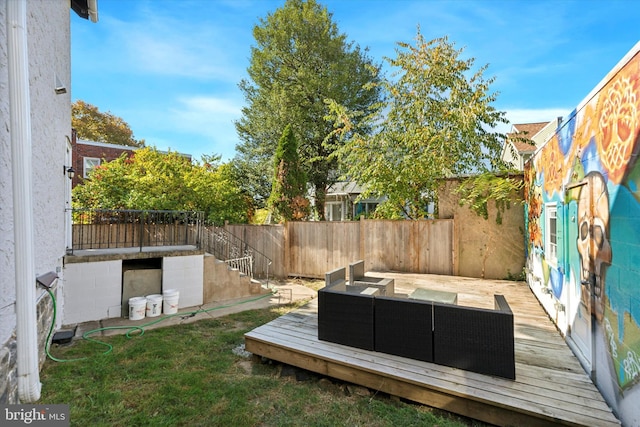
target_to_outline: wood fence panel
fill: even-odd
[[[271,260],[271,265],[260,255],[255,256],[254,272],[257,277],[265,277],[268,271],[269,276],[282,278],[292,276],[323,278],[326,272],[341,267],[347,267],[351,263],[361,259],[365,261],[365,271],[391,271],[442,274],[453,274],[453,240],[454,220],[424,220],[416,221],[362,220],[341,222],[290,222],[285,225],[226,225],[225,229]],[[101,242],[99,248],[135,246],[139,245],[140,226],[136,224],[102,224],[82,225],[73,225],[74,248]],[[162,228],[144,227],[144,245],[163,245],[183,244],[188,228],[171,224]],[[150,239],[150,234],[155,235],[158,240]]]
[[[433,274],[452,275],[454,266],[454,220],[437,220],[439,221],[428,224],[428,242],[426,246],[427,267],[428,272]]]
[[[288,222],[287,227],[288,242],[290,255],[288,266],[289,275],[293,276],[322,278],[326,272],[341,267],[347,267],[349,263],[361,259],[360,252],[360,226],[358,222]]]
[[[442,274],[452,274],[453,268],[452,250],[453,240],[453,220],[388,221],[366,220],[363,224],[363,235],[365,251],[365,269],[376,271],[391,271]]]
[[[261,256],[255,256],[254,273],[255,277],[265,277],[268,271],[269,277],[286,277],[288,273],[286,269],[285,254],[284,235],[285,231],[283,225],[254,225],[240,224],[238,225],[226,225],[225,229],[229,232],[245,242],[257,251],[271,259],[271,265],[267,265],[266,259]]]
[[[101,249],[140,247],[140,235],[142,231],[142,246],[176,246],[196,243],[197,227],[192,225],[176,224],[144,224],[142,229],[139,223],[107,224],[73,224],[73,249]]]

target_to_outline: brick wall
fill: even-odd
[[[101,161],[111,161],[117,159],[124,153],[134,154],[135,148],[131,147],[126,147],[118,145],[77,140],[73,131],[72,146],[73,169],[75,170],[75,176],[72,182],[73,187],[83,182],[84,178],[84,157],[101,159]]]

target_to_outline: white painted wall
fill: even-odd
[[[122,260],[112,260],[110,261],[67,263],[64,268],[63,295],[59,311],[62,315],[62,323],[66,325],[117,317],[121,317],[122,289]],[[171,289],[179,290],[179,308],[198,306],[203,304],[203,289],[204,255],[194,255],[190,256],[180,256],[164,257],[162,264],[162,290]]]
[[[13,268],[14,263],[13,230],[11,166],[9,120],[7,52],[6,11],[4,0],[0,4],[0,345],[4,344],[9,338],[15,328],[16,323],[15,310],[15,274]]]
[[[122,260],[113,260],[112,261],[73,263],[66,264],[64,274],[64,283],[63,287],[64,301],[60,311],[63,315],[63,324],[67,325],[116,317],[120,317],[121,313],[122,275]]]
[[[28,1],[27,12],[32,138],[32,143],[35,261],[36,275],[60,269],[65,249],[64,234],[64,192],[65,178],[62,171],[66,146],[66,137],[71,135],[70,56],[70,9],[68,0],[53,0],[49,1]],[[12,183],[11,178],[11,152],[9,126],[8,86],[6,27],[6,0],[1,0],[0,5],[0,345],[6,342],[13,333],[16,324],[15,309],[15,287]],[[55,73],[68,89],[67,94],[55,95]]]
[[[163,290],[170,289],[175,289],[179,291],[179,308],[197,306],[203,304],[203,283],[204,255],[192,255],[194,256],[168,257],[163,258],[163,268],[162,284]]]

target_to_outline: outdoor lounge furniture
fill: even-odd
[[[394,279],[381,278],[368,276],[365,277],[364,260],[360,260],[353,263],[349,264],[349,281],[347,284],[349,292],[354,292],[358,293],[367,288],[371,287],[375,287],[379,289],[379,292],[381,296],[388,295],[393,296],[395,291]]]
[[[376,351],[429,362],[433,362],[432,324],[432,303],[425,301],[414,301],[391,297],[376,297],[374,303],[374,319],[375,323],[374,338],[374,347]]]
[[[503,295],[494,295],[494,310],[456,305],[457,294],[443,295],[453,303],[440,302],[421,298],[398,298],[391,295],[380,296],[374,292],[355,292],[348,290],[349,286],[343,278],[344,269],[338,269],[326,274],[326,286],[318,291],[318,338],[322,340],[439,364],[484,374],[515,379],[515,359],[513,315]],[[436,293],[430,295],[442,296]]]
[[[442,291],[420,288],[413,291],[407,298],[421,300],[453,304],[457,304],[457,293]]]
[[[503,295],[494,295],[494,310],[437,303],[433,303],[433,336],[434,362],[440,364],[485,374],[515,379],[515,359],[513,314]]]

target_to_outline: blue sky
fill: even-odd
[[[95,24],[72,15],[72,100],[81,99],[122,118],[129,124],[137,139],[145,139],[148,145],[190,154],[199,159],[201,154],[220,154],[225,161],[233,158],[238,139],[233,122],[240,117],[244,100],[237,83],[245,76],[253,43],[252,28],[265,16],[284,4],[284,0],[98,0],[99,22]],[[640,2],[629,0],[509,0],[327,0],[319,2],[328,8],[339,28],[354,43],[367,48],[375,62],[382,63],[384,56],[394,58],[397,41],[413,43],[418,24],[425,39],[446,36],[459,48],[464,48],[463,58],[475,57],[477,66],[489,64],[484,77],[494,76],[496,80],[490,89],[499,93],[495,108],[506,112],[511,123],[544,121],[563,116],[576,107],[640,39]]]

